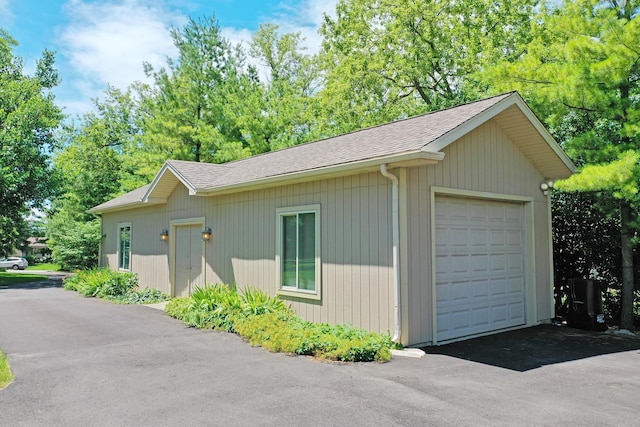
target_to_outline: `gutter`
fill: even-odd
[[[327,179],[333,176],[342,176],[348,173],[367,171],[376,171],[379,167],[383,163],[391,167],[410,165],[410,162],[417,162],[420,164],[436,164],[444,159],[444,153],[438,152],[427,152],[420,150],[416,150],[407,152],[364,160],[345,163],[301,171],[287,173],[266,177],[262,177],[252,181],[233,183],[235,184],[220,185],[208,188],[201,188],[196,191],[195,195],[202,196],[219,195],[262,188],[269,186],[275,186],[288,184],[296,180],[306,180]]]
[[[397,176],[390,173],[387,169],[387,164],[380,164],[380,173],[385,177],[391,180],[392,184],[392,263],[393,275],[394,297],[394,315],[395,321],[394,334],[392,340],[395,342],[400,342],[401,334],[401,308],[400,303],[401,299],[400,290],[399,246],[399,236],[400,232],[399,225],[399,180]]]

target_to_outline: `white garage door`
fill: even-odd
[[[437,341],[442,341],[525,324],[524,247],[523,204],[515,203],[438,196],[435,203],[436,275],[436,321]]]

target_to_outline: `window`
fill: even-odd
[[[118,268],[124,270],[130,270],[131,258],[131,223],[127,223],[123,224],[118,224]]]
[[[319,205],[310,205],[291,208],[282,208],[277,210],[277,231],[278,243],[277,252],[278,274],[278,287],[281,294],[287,295],[304,296],[319,299],[320,276],[319,217]]]

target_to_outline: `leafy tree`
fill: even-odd
[[[140,135],[130,95],[109,87],[103,101],[95,100],[96,113],[86,113],[78,122],[65,128],[63,147],[55,155],[55,165],[61,178],[61,193],[53,202],[47,228],[48,243],[52,251],[52,257],[66,269],[89,268],[97,266],[100,235],[100,221],[86,211],[91,208],[140,185],[140,181],[147,179],[138,174],[135,167],[137,142]]]
[[[244,56],[240,48],[233,48],[227,40],[222,37],[218,22],[212,17],[197,20],[192,19],[181,29],[172,29],[171,35],[178,52],[178,59],[167,59],[167,67],[155,71],[149,64],[145,64],[146,74],[154,79],[154,85],[145,88],[141,87],[144,136],[143,146],[155,159],[155,164],[161,164],[168,158],[201,161],[221,162],[247,156],[246,144],[236,123],[224,114],[228,94],[244,89],[248,82],[243,72]]]
[[[613,197],[608,192],[598,193],[553,191],[552,196],[553,222],[554,270],[556,297],[556,315],[566,316],[568,308],[566,298],[568,294],[568,279],[576,277],[590,277],[597,280],[599,284],[605,284],[610,288],[616,289],[620,285],[621,255],[619,247],[620,237],[620,223],[619,216],[609,216],[609,203],[614,203]]]
[[[46,49],[38,62],[34,76],[24,75],[22,59],[13,55],[13,47],[18,44],[8,33],[0,28],[0,253],[7,253],[19,244],[26,217],[30,208],[41,207],[43,203],[52,193],[55,186],[48,154],[55,145],[54,132],[62,118],[61,110],[55,105],[53,95],[49,92],[59,81],[54,65],[54,54]]]
[[[487,66],[484,70],[484,81],[493,83],[496,91],[517,89],[527,97],[539,114],[553,129],[566,128],[567,122],[580,122],[571,132],[565,132],[564,147],[579,165],[585,165],[581,172],[558,186],[566,191],[611,191],[616,199],[616,203],[608,203],[610,216],[616,212],[620,219],[621,232],[622,282],[622,309],[621,328],[633,329],[633,252],[639,225],[637,221],[640,199],[637,194],[638,178],[638,155],[640,148],[640,50],[637,45],[640,38],[639,1],[566,0],[560,3],[552,2],[541,7],[539,13],[532,22],[529,40],[515,50],[523,52],[516,60],[503,61],[496,67]]]
[[[101,238],[100,231],[100,221],[97,219],[86,221],[79,221],[69,211],[61,210],[50,220],[48,233],[49,237],[48,244],[51,250],[52,258],[60,265],[63,270],[87,269],[96,267],[98,263],[98,249]]]
[[[254,33],[250,46],[249,55],[258,61],[264,72],[264,82],[252,91],[254,103],[239,100],[235,102],[246,107],[246,113],[241,116],[239,120],[243,125],[243,132],[249,141],[252,154],[273,150],[306,142],[318,136],[315,132],[317,121],[316,95],[322,82],[317,57],[304,53],[303,39],[299,33],[279,34],[277,25],[264,24]]]
[[[529,25],[531,13],[537,1],[517,0],[506,2],[495,2],[487,0],[456,1],[368,0],[340,0],[336,8],[336,19],[326,17],[321,30],[323,37],[322,57],[327,76],[327,84],[320,96],[325,113],[339,133],[457,104],[475,97],[469,77],[477,70],[480,55],[490,58],[504,57],[513,58],[525,32],[519,30]]]

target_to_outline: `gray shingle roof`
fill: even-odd
[[[150,183],[118,197],[101,204],[89,210],[89,212],[100,212],[104,210],[109,210],[113,208],[124,206],[133,205],[141,203],[143,198],[150,186]]]
[[[559,157],[559,161],[570,171],[574,166],[533,115],[517,93],[509,93],[426,114],[333,137],[251,157],[224,164],[213,164],[174,160],[168,160],[151,185],[145,186],[91,209],[90,213],[132,207],[153,198],[154,190],[168,170],[179,178],[190,190],[191,194],[212,192],[231,189],[282,178],[314,174],[337,168],[356,168],[364,162],[385,163],[390,159],[404,155],[422,154],[437,155],[439,150],[472,128],[515,103],[530,113],[529,118],[537,123],[544,134],[542,137]],[[162,191],[168,191],[165,186]]]
[[[429,144],[512,94],[502,95],[463,105],[353,132],[346,134],[255,156],[220,165],[170,160],[170,164],[197,189],[208,190],[220,187],[249,182],[271,177],[318,169],[420,150],[428,151]]]

